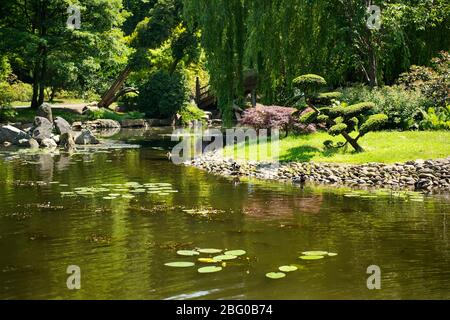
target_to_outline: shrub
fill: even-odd
[[[409,129],[414,123],[414,117],[417,112],[422,109],[425,110],[429,103],[425,96],[419,92],[407,90],[401,86],[387,86],[371,89],[365,86],[356,86],[343,89],[342,90],[343,95],[342,100],[350,104],[358,103],[360,101],[371,101],[374,105],[374,112],[386,114],[388,116],[388,120],[386,124],[386,128],[393,129]]]
[[[419,122],[418,129],[425,130],[450,130],[450,105],[443,108],[439,108],[431,107],[425,112],[421,113],[422,118]]]
[[[341,99],[342,97],[342,93],[340,92],[324,92],[326,93],[321,93],[316,96],[317,97],[312,98],[312,103],[318,105],[328,106],[332,104],[335,101],[337,101]]]
[[[176,114],[183,106],[188,97],[188,90],[185,84],[184,77],[178,73],[171,74],[161,70],[151,75],[149,79],[139,88],[138,106],[138,110],[145,113],[148,117],[163,118],[167,118]]]
[[[133,112],[123,113],[125,114],[118,113],[108,109],[102,108],[101,109],[95,110],[89,110],[87,114],[87,118],[90,120],[107,119],[118,121],[120,122],[120,121],[128,119],[141,119],[145,117],[145,114],[138,112]]]
[[[403,86],[408,90],[413,91],[419,91],[435,105],[444,107],[449,101],[450,93],[450,53],[443,51],[440,52],[438,57],[432,59],[431,63],[432,67],[416,66],[411,66],[409,71],[400,75],[398,83]]]
[[[294,131],[303,133],[316,131],[315,126],[300,123],[294,116],[294,114],[297,110],[293,108],[274,106],[260,106],[248,109],[244,112],[239,124],[250,126],[256,129],[280,129],[285,131],[287,136],[290,131]]]
[[[180,118],[183,125],[187,125],[196,120],[200,121],[204,121],[205,112],[199,108],[198,107],[195,103],[186,103],[179,111]]]
[[[15,109],[11,107],[11,103],[13,100],[13,94],[11,88],[7,82],[0,82],[0,122],[4,122],[10,120],[15,117],[17,113]]]
[[[11,85],[11,90],[13,97],[13,101],[20,101],[24,102],[31,101],[33,92],[32,85],[18,81]]]

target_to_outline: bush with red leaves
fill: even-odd
[[[316,131],[316,127],[313,125],[303,125],[298,120],[299,117],[293,115],[297,110],[293,108],[274,106],[268,106],[258,105],[257,107],[248,109],[244,112],[240,121],[238,122],[242,125],[252,127],[258,130],[263,129],[277,129],[285,131],[286,135],[293,131],[297,133],[311,133]]]

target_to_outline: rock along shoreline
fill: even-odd
[[[386,164],[382,163],[352,164],[297,162],[281,163],[277,166],[270,162],[242,161],[236,161],[230,158],[223,158],[219,152],[205,154],[193,160],[185,162],[185,165],[196,167],[214,174],[230,177],[244,177],[297,183],[301,184],[307,182],[339,186],[348,186],[356,188],[378,188],[399,190],[404,189],[437,193],[444,192],[450,192],[450,157],[443,159],[410,161],[403,163]]]

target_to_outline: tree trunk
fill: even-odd
[[[119,75],[112,85],[103,95],[100,102],[98,103],[98,107],[101,108],[106,108],[110,106],[114,101],[116,94],[121,88],[129,75],[131,72],[131,68],[128,64],[126,67]]]
[[[354,148],[356,152],[363,152],[364,150],[357,142],[357,140],[352,138],[346,131],[344,131],[341,133],[350,145]]]
[[[40,73],[39,66],[40,62],[36,60],[33,72],[33,92],[31,102],[31,108],[33,109],[37,109],[39,105],[38,101],[39,91],[39,85],[40,79],[39,81]]]

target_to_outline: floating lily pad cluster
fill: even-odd
[[[293,265],[284,265],[279,267],[277,272],[270,272],[266,274],[266,277],[275,280],[285,278],[287,274],[288,273],[296,271],[299,269],[299,266]],[[319,260],[325,258],[326,256],[333,257],[338,255],[337,253],[333,253],[325,251],[304,251],[306,252],[302,252],[302,256],[298,257],[302,260]]]
[[[198,263],[207,264],[215,264],[210,266],[206,266],[198,268],[197,272],[203,274],[210,273],[214,273],[222,271],[225,266],[227,261],[238,259],[246,254],[246,251],[242,250],[231,250],[225,251],[221,249],[209,248],[198,248],[193,250],[178,250],[177,253],[179,256],[190,257],[196,257]],[[171,262],[164,264],[168,267],[181,268],[186,268],[195,266],[194,262],[179,261],[177,262]],[[202,254],[207,256],[200,257]]]
[[[128,182],[124,184],[103,184],[99,187],[78,187],[69,192],[60,192],[61,196],[66,197],[78,197],[101,196],[105,200],[114,200],[119,198],[126,199],[132,199],[139,195],[147,194],[148,195],[162,197],[166,197],[179,191],[175,190],[170,183],[150,183],[142,184],[135,182]]]
[[[305,251],[307,252],[302,252],[302,256],[299,257],[300,259],[305,260],[319,260],[324,258],[327,256],[332,257],[337,256],[337,253],[332,253],[325,251]]]
[[[394,191],[381,189],[371,192],[363,190],[352,190],[344,194],[345,199],[346,198],[372,199],[382,199],[391,198],[405,201],[418,202],[424,202],[424,194],[418,192],[408,191]]]

